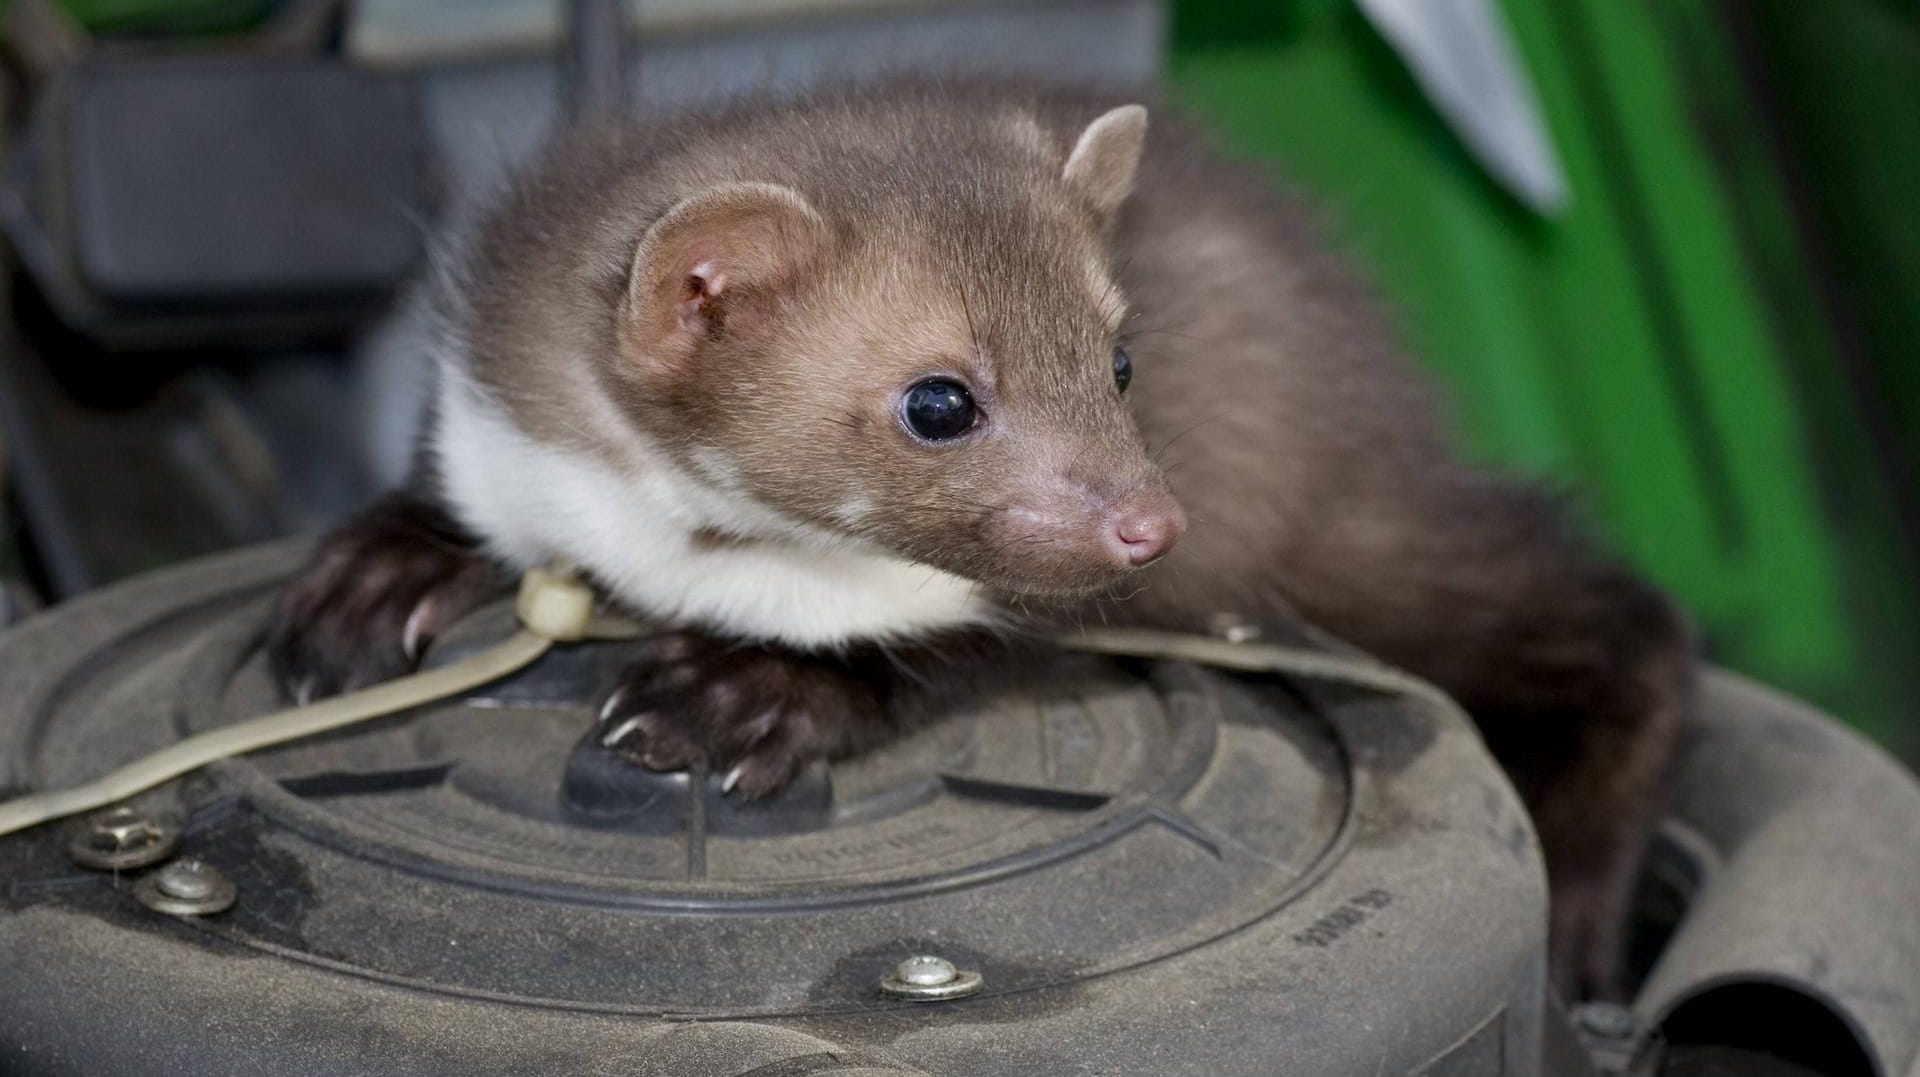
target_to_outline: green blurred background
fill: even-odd
[[[1715,659],[1819,703],[1913,759],[1920,749],[1920,673],[1911,659],[1920,636],[1920,355],[1920,5],[1908,0],[1502,0],[1573,192],[1565,214],[1546,220],[1513,201],[1474,162],[1352,0],[1173,0],[1167,69],[1174,95],[1213,125],[1226,144],[1312,190],[1328,208],[1336,230],[1403,310],[1407,338],[1456,392],[1459,427],[1482,457],[1579,491],[1594,527],[1695,611]],[[245,27],[270,11],[269,0],[65,0],[89,29],[210,33]]]

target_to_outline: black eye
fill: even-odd
[[[959,383],[943,379],[931,379],[912,386],[905,394],[902,405],[902,418],[913,434],[930,441],[947,440],[964,434],[976,424],[977,410],[968,389]]]
[[[1120,392],[1124,394],[1130,383],[1133,371],[1131,358],[1123,347],[1116,346],[1113,355],[1113,369],[1115,382]]]

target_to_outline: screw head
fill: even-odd
[[[952,982],[958,975],[958,971],[952,963],[943,958],[930,955],[921,955],[906,959],[896,967],[895,976],[904,983],[920,986],[936,986]]]
[[[221,912],[232,906],[237,898],[237,888],[217,868],[199,859],[188,858],[175,861],[144,877],[135,885],[134,894],[141,903],[153,910],[178,916],[202,916]]]
[[[1590,1002],[1580,1005],[1575,1012],[1575,1019],[1581,1030],[1594,1038],[1608,1040],[1624,1040],[1632,1037],[1636,1029],[1636,1021],[1632,1012],[1625,1007],[1614,1003],[1602,1002]]]
[[[963,998],[978,992],[984,985],[984,978],[976,971],[958,969],[950,960],[934,955],[916,955],[901,962],[890,975],[882,979],[879,986],[884,994],[910,1001],[927,1002]]]
[[[101,870],[124,870],[144,867],[166,859],[178,845],[178,831],[123,805],[90,818],[85,829],[75,836],[69,846],[70,857],[81,866]]]
[[[216,875],[200,861],[188,860],[171,865],[156,875],[156,885],[159,891],[171,897],[192,901],[204,901],[215,892],[219,881]]]

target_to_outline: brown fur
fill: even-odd
[[[1087,125],[1118,101],[1030,87],[907,84],[602,130],[562,147],[485,222],[447,299],[472,375],[531,436],[616,458],[606,432],[578,421],[584,399],[605,399],[689,469],[702,448],[719,452],[754,499],[797,519],[978,580],[1018,607],[1199,631],[1220,611],[1277,624],[1302,617],[1441,684],[1477,714],[1533,806],[1553,877],[1555,972],[1569,992],[1603,993],[1614,986],[1620,919],[1692,692],[1691,642],[1682,618],[1649,586],[1586,548],[1542,495],[1462,465],[1449,448],[1428,385],[1405,363],[1378,302],[1321,240],[1309,214],[1257,174],[1219,159],[1176,122],[1155,114],[1132,196],[1111,214],[1112,185],[1063,183],[1066,157]],[[609,724],[644,715],[618,746],[646,764],[679,765],[693,752],[752,769],[742,781],[751,793],[774,789],[808,759],[856,749],[885,733],[886,663],[859,666],[705,639],[644,657]],[[1187,509],[1191,532],[1163,562],[1134,575],[1093,563],[1079,539],[1105,507],[1170,491]],[[914,443],[897,420],[900,391],[934,373],[965,377],[989,419],[976,435],[938,446]],[[729,196],[703,208],[701,194],[741,183],[778,185],[798,202]],[[1124,398],[1114,389],[1111,352],[1118,340],[1132,353],[1137,377]],[[660,684],[692,685],[669,723]],[[730,273],[721,287],[688,271],[715,259]],[[853,501],[872,508],[851,522],[839,510]]]

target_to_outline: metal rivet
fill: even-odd
[[[69,847],[70,856],[78,865],[101,870],[124,870],[144,867],[167,859],[178,845],[178,831],[130,808],[118,807],[90,818],[85,830],[75,836]]]
[[[219,870],[201,860],[189,858],[175,861],[140,879],[134,889],[135,897],[150,909],[172,915],[189,916],[211,915],[233,906],[238,890]]]
[[[959,969],[947,959],[933,955],[917,955],[901,962],[892,973],[880,982],[881,991],[892,996],[912,1001],[939,1001],[967,997],[979,991],[984,984],[984,978],[976,971]]]
[[[1221,612],[1211,615],[1208,624],[1209,630],[1213,635],[1230,643],[1239,644],[1248,643],[1259,639],[1262,633],[1259,627],[1236,614],[1229,612]]]
[[[1575,1012],[1575,1018],[1580,1028],[1589,1035],[1605,1040],[1622,1040],[1630,1038],[1636,1030],[1636,1021],[1631,1011],[1621,1005],[1605,1002],[1590,1002],[1580,1005]]]

